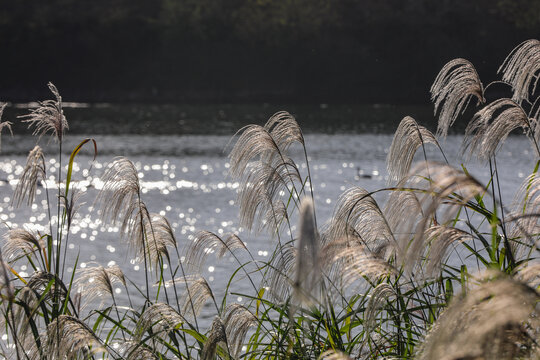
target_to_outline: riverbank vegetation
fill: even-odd
[[[128,158],[116,158],[102,175],[99,195],[93,205],[103,224],[118,227],[124,241],[144,268],[145,286],[139,288],[118,265],[105,267],[95,264],[71,272],[66,269],[66,248],[78,240],[70,233],[81,190],[73,182],[83,175],[75,170],[74,161],[83,147],[97,154],[97,142],[86,138],[72,151],[69,159],[62,159],[62,143],[69,124],[62,111],[62,98],[54,84],[48,86],[55,98],[42,102],[23,119],[38,137],[51,133],[58,145],[58,172],[52,175],[39,145],[32,149],[12,197],[12,206],[27,206],[36,202],[38,184],[49,209],[49,230],[40,234],[21,227],[4,229],[0,258],[0,305],[2,333],[0,356],[12,359],[216,359],[380,359],[495,359],[536,358],[540,356],[537,312],[539,279],[540,157],[540,102],[536,86],[540,69],[540,41],[531,39],[517,46],[500,66],[501,83],[484,85],[472,63],[464,59],[453,59],[442,68],[430,89],[439,126],[435,134],[408,116],[400,122],[388,153],[388,187],[379,190],[353,186],[342,194],[328,223],[322,223],[317,214],[308,155],[302,130],[291,114],[278,111],[263,125],[248,125],[237,132],[229,156],[231,177],[238,181],[239,225],[263,233],[276,245],[269,261],[256,260],[237,233],[224,235],[201,229],[192,241],[178,238],[167,219],[145,205],[145,194],[141,191],[139,171]],[[516,187],[515,204],[503,204],[496,158],[507,136],[517,131],[529,142],[535,158],[531,163],[531,175]],[[485,184],[470,176],[465,165],[431,161],[426,154],[427,145],[444,151],[440,141],[455,121],[467,121],[462,114],[467,109],[476,111],[466,128],[462,147],[464,158],[477,157],[491,169],[491,179]],[[223,296],[216,296],[201,271],[207,258],[227,255],[237,263]],[[492,99],[491,86],[507,86],[512,97]],[[211,310],[215,316],[210,326],[202,327],[199,320]],[[26,263],[30,274],[24,277],[14,269],[14,263]],[[238,280],[249,284],[250,292],[238,293],[233,286]],[[128,297],[119,299],[113,287],[123,287]],[[374,194],[387,196],[384,204],[376,202]],[[300,159],[291,158],[292,149],[300,149]],[[0,122],[0,130],[10,129],[10,122]],[[235,302],[239,296],[248,301]]]

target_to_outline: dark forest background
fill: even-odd
[[[257,102],[286,101],[295,102],[418,103],[427,101],[429,86],[444,63],[453,58],[465,57],[475,64],[484,82],[495,79],[497,68],[511,49],[524,40],[540,36],[540,0],[281,0],[91,0],[2,0],[0,10],[0,98],[5,101],[25,101],[47,96],[46,82],[53,81],[69,101],[166,102]]]

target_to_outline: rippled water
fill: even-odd
[[[101,222],[94,202],[97,192],[102,184],[99,180],[107,165],[118,155],[128,156],[137,166],[143,191],[143,199],[151,212],[166,216],[171,222],[181,247],[189,243],[197,231],[206,230],[219,234],[236,233],[246,244],[256,259],[268,260],[277,241],[270,236],[247,231],[239,226],[236,196],[238,184],[228,176],[229,163],[226,154],[230,136],[216,135],[157,136],[129,135],[94,135],[98,145],[98,157],[93,163],[91,147],[84,148],[76,160],[74,171],[74,187],[86,190],[80,200],[82,204],[75,220],[69,242],[67,272],[71,271],[78,256],[78,269],[96,262],[105,265],[118,264],[132,281],[140,286],[144,285],[143,266],[120,238],[119,228]],[[388,135],[361,134],[357,135],[334,135],[312,134],[306,137],[315,194],[317,216],[320,224],[330,218],[340,193],[352,186],[361,186],[371,191],[386,186],[385,159],[392,137]],[[27,152],[35,143],[36,139],[29,136],[4,137],[0,157],[0,219],[4,226],[0,233],[4,233],[8,227],[24,226],[41,232],[47,232],[47,205],[44,188],[40,188],[34,205],[15,209],[10,205],[13,191],[24,166]],[[533,169],[534,155],[530,153],[528,141],[522,137],[510,137],[497,158],[504,201],[508,204],[519,184]],[[231,256],[219,259],[211,255],[204,267],[204,275],[219,299],[237,264]],[[44,145],[49,175],[58,171],[55,143],[44,138],[40,141]],[[452,164],[459,166],[457,154],[461,138],[449,137],[443,146]],[[467,165],[471,173],[486,182],[490,169],[485,165],[472,162]],[[238,293],[253,293],[249,283],[239,276],[232,287]],[[63,149],[72,149],[85,135],[70,135]],[[21,262],[14,269],[27,276],[30,270]],[[293,157],[304,167],[301,151],[293,149]],[[437,151],[428,147],[428,156],[433,159],[441,159]],[[121,301],[125,298],[123,287],[115,289]],[[55,183],[52,174],[48,185],[54,195]],[[209,319],[213,316],[211,311],[203,311],[203,317]],[[240,294],[230,298],[237,301],[245,301]],[[385,193],[376,196],[379,201],[384,202]],[[69,154],[66,150],[63,167]]]

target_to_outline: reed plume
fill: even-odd
[[[479,104],[485,102],[484,95],[484,89],[477,72],[473,65],[467,60],[459,58],[446,63],[437,76],[430,90],[431,98],[434,103],[434,110],[435,116],[439,111],[439,119],[437,131],[438,136],[446,137],[449,127],[453,125],[459,114],[464,111],[473,97],[477,98]]]
[[[293,286],[293,299],[297,302],[304,305],[312,305],[318,301],[319,297],[321,274],[321,270],[319,262],[319,253],[320,243],[318,231],[316,227],[315,221],[313,204],[311,198],[304,197],[301,202],[299,233],[297,241],[297,252],[295,268],[295,276]]]
[[[223,321],[225,328],[226,338],[228,342],[231,353],[234,358],[239,358],[243,343],[247,333],[250,328],[258,324],[258,318],[250,312],[247,308],[234,302],[225,309],[223,317]]]
[[[227,338],[226,334],[225,327],[220,318],[216,316],[213,321],[209,332],[207,338],[204,343],[201,354],[201,360],[213,360],[216,358],[216,354],[218,345],[223,344],[226,349],[227,347]]]
[[[364,189],[359,187],[353,187],[344,192],[339,199],[335,209],[326,234],[329,239],[340,239],[352,235],[357,236],[368,249],[375,249],[385,244],[393,244],[394,240],[392,232],[382,212],[377,203],[370,193]]]
[[[39,181],[45,182],[46,178],[46,169],[44,156],[41,148],[37,144],[30,152],[27,158],[26,164],[20,177],[14,192],[12,203],[13,204],[18,207],[26,200],[27,205],[31,205],[33,203],[36,193]]]
[[[522,104],[523,100],[529,101],[529,95],[535,93],[538,82],[538,73],[540,70],[540,41],[535,39],[531,39],[523,42],[513,49],[499,68],[498,72],[503,74],[502,79],[512,85],[514,93],[512,99],[519,104]]]
[[[41,359],[44,354],[47,359],[65,359],[69,360],[86,359],[91,359],[94,355],[101,354],[106,355],[108,352],[99,339],[88,325],[79,319],[68,315],[60,315],[47,326],[47,337],[45,350],[42,354],[35,349],[31,354],[31,358],[36,359]]]
[[[6,108],[7,104],[8,103],[1,103],[0,101],[0,152],[1,150],[1,135],[3,130],[6,129],[9,131],[12,136],[13,136],[13,132],[11,127],[12,123],[13,122],[5,121],[1,121],[2,116],[5,108]]]
[[[62,99],[56,87],[50,82],[48,84],[49,89],[53,94],[57,100],[47,100],[40,102],[38,107],[30,112],[28,115],[20,116],[29,126],[35,126],[33,135],[42,136],[50,131],[57,140],[62,141],[64,131],[68,129],[68,123],[63,113],[62,104]]]
[[[157,303],[152,305],[143,312],[137,321],[135,335],[136,342],[140,342],[143,335],[151,329],[153,333],[163,331],[167,332],[178,328],[186,322],[185,318],[169,305],[165,303]]]
[[[461,298],[456,298],[444,312],[428,335],[417,359],[506,359],[523,358],[533,354],[531,348],[533,340],[526,330],[526,323],[534,330],[538,323],[535,307],[540,299],[536,291],[525,285],[509,278],[502,278],[489,281],[469,291]]]
[[[454,168],[448,165],[434,162],[422,162],[413,168],[408,179],[403,184],[403,189],[414,191],[420,194],[419,200],[423,216],[408,214],[408,219],[398,226],[396,238],[397,242],[398,262],[403,265],[410,271],[417,265],[422,253],[426,246],[425,241],[425,232],[430,221],[438,219],[438,223],[443,224],[451,220],[460,207],[464,205],[476,195],[484,193],[485,189],[476,179],[460,170]],[[444,209],[440,206],[444,204]]]
[[[462,230],[448,226],[435,225],[427,229],[425,233],[426,238],[426,242],[429,246],[427,258],[427,271],[428,276],[433,276],[437,272],[441,270],[441,266],[446,258],[449,247],[455,244],[473,240],[472,235]]]
[[[401,121],[395,133],[390,147],[388,153],[386,162],[388,171],[388,183],[393,184],[399,182],[408,174],[414,157],[418,149],[429,143],[439,145],[434,135],[426,128],[417,124],[417,123],[412,117],[406,116]]]
[[[200,231],[195,236],[194,240],[188,245],[185,257],[188,267],[188,271],[196,273],[200,273],[208,256],[217,251],[217,257],[221,258],[227,254],[239,249],[247,251],[247,249],[244,243],[238,236],[231,234],[224,239],[214,233],[207,231]]]
[[[386,283],[380,283],[371,291],[370,298],[366,306],[364,314],[364,327],[365,331],[369,334],[373,329],[375,325],[375,317],[378,310],[385,306],[388,301],[393,297],[397,296],[396,292],[393,287]]]
[[[78,293],[82,294],[86,300],[87,303],[91,303],[95,299],[104,295],[107,294],[114,298],[114,284],[120,282],[125,288],[126,284],[126,281],[123,273],[119,266],[115,265],[105,268],[99,265],[97,266],[88,266],[78,271],[79,276],[75,282]]]
[[[530,134],[538,156],[540,156],[540,152],[530,120],[521,106],[512,100],[503,98],[495,101],[487,105],[476,113],[466,128],[463,143],[462,151],[477,155],[479,159],[486,160],[492,158],[503,143],[508,135],[515,129],[522,128],[525,133]]]
[[[189,276],[174,279],[174,283],[179,284],[184,284],[187,288],[181,297],[180,301],[181,315],[182,313],[186,319],[195,319],[200,313],[204,305],[207,301],[209,299],[215,300],[213,293],[207,282],[203,277],[196,275]],[[173,283],[172,281],[165,283],[169,285]]]
[[[12,263],[25,256],[31,256],[36,252],[40,255],[40,253],[45,247],[43,240],[30,231],[23,229],[11,229],[4,235],[4,243],[2,247],[2,251],[3,255],[8,262]]]

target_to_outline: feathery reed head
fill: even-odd
[[[226,337],[229,347],[234,358],[238,358],[246,335],[250,327],[255,326],[258,322],[257,317],[251,313],[248,309],[241,305],[236,303],[234,303],[226,307],[224,314],[223,321],[225,327]]]
[[[370,193],[364,189],[359,187],[353,187],[344,192],[340,197],[337,204],[326,235],[330,239],[340,239],[352,235],[360,239],[368,248],[374,249],[384,244],[393,243],[393,235],[383,214],[377,203]]]
[[[214,360],[216,356],[217,346],[221,343],[227,345],[227,339],[226,334],[225,327],[220,318],[217,315],[213,320],[210,331],[204,344],[201,354],[201,360]]]
[[[78,270],[79,276],[75,283],[79,293],[83,295],[83,296],[88,304],[97,297],[101,297],[102,295],[107,294],[114,297],[114,284],[118,282],[126,286],[126,281],[123,273],[119,266],[117,265],[110,266],[106,268],[99,266],[88,266],[82,269]]]
[[[238,236],[231,234],[224,239],[216,234],[209,231],[200,231],[195,235],[195,239],[188,245],[185,257],[188,267],[188,272],[200,273],[207,257],[216,251],[218,258],[222,258],[225,254],[230,253],[238,249],[242,249],[248,251],[244,243]]]
[[[302,304],[311,305],[318,300],[320,295],[318,292],[320,284],[321,272],[319,261],[319,235],[316,227],[314,210],[312,201],[310,197],[305,197],[301,200],[300,215],[300,229],[297,244],[297,251],[295,271],[295,279],[293,285],[293,298]]]
[[[15,189],[12,201],[12,204],[18,207],[23,203],[25,199],[29,206],[33,203],[37,189],[38,183],[40,181],[45,181],[46,174],[45,159],[41,148],[37,144],[29,153],[26,164]]]
[[[68,315],[61,315],[51,322],[47,328],[47,353],[53,356],[59,355],[61,359],[75,360],[78,359],[92,359],[93,355],[102,354],[107,354],[107,351],[99,339],[88,325],[79,319]]]
[[[415,154],[418,149],[428,143],[439,145],[434,135],[424,127],[419,125],[412,117],[406,116],[401,121],[394,135],[388,154],[386,162],[389,176],[388,182],[391,184],[396,183],[403,179],[408,173]]]
[[[169,305],[164,303],[156,303],[147,308],[141,315],[137,322],[135,334],[136,341],[140,341],[145,333],[151,329],[154,333],[158,331],[168,331],[176,329],[187,321],[173,308]]]
[[[8,263],[12,263],[24,256],[29,256],[38,251],[42,251],[45,245],[43,240],[30,231],[18,228],[16,229],[12,229],[7,232],[4,237],[4,244],[2,248],[3,255]]]
[[[0,103],[0,152],[1,150],[1,135],[3,130],[5,129],[9,130],[10,133],[13,137],[12,127],[11,129],[12,122],[7,121],[3,121],[2,123],[1,119],[3,114],[3,112],[7,105],[7,103]]]
[[[446,63],[437,76],[430,90],[431,94],[431,98],[434,103],[435,110],[435,114],[440,111],[437,131],[437,135],[444,137],[447,135],[449,127],[454,123],[460,113],[464,111],[473,96],[477,98],[479,103],[485,103],[483,86],[474,66],[467,60],[458,58]]]
[[[538,73],[540,70],[540,41],[535,39],[531,39],[523,42],[512,50],[498,70],[498,72],[503,74],[502,79],[512,85],[514,92],[512,99],[521,105],[523,100],[529,100],[529,95],[535,92],[538,81]]]
[[[520,105],[510,99],[503,98],[495,101],[487,105],[482,109],[477,112],[467,126],[463,143],[463,152],[468,151],[470,155],[476,154],[481,160],[487,160],[494,156],[497,151],[510,133],[517,128],[521,128],[526,132],[534,134],[530,119]]]
[[[37,135],[42,136],[48,132],[51,131],[53,135],[57,140],[62,141],[63,135],[65,130],[68,129],[68,123],[63,113],[62,104],[62,99],[57,89],[53,84],[49,82],[48,87],[57,100],[46,100],[39,103],[39,107],[31,111],[30,114],[19,117],[25,119],[23,121],[34,127],[33,135]]]
[[[538,322],[535,307],[540,298],[536,291],[525,285],[511,279],[502,279],[489,281],[474,289],[468,291],[462,299],[456,298],[446,310],[433,327],[426,339],[418,359],[480,359],[510,359],[526,357],[531,354],[531,346],[534,341],[527,332],[526,328],[536,329]]]

